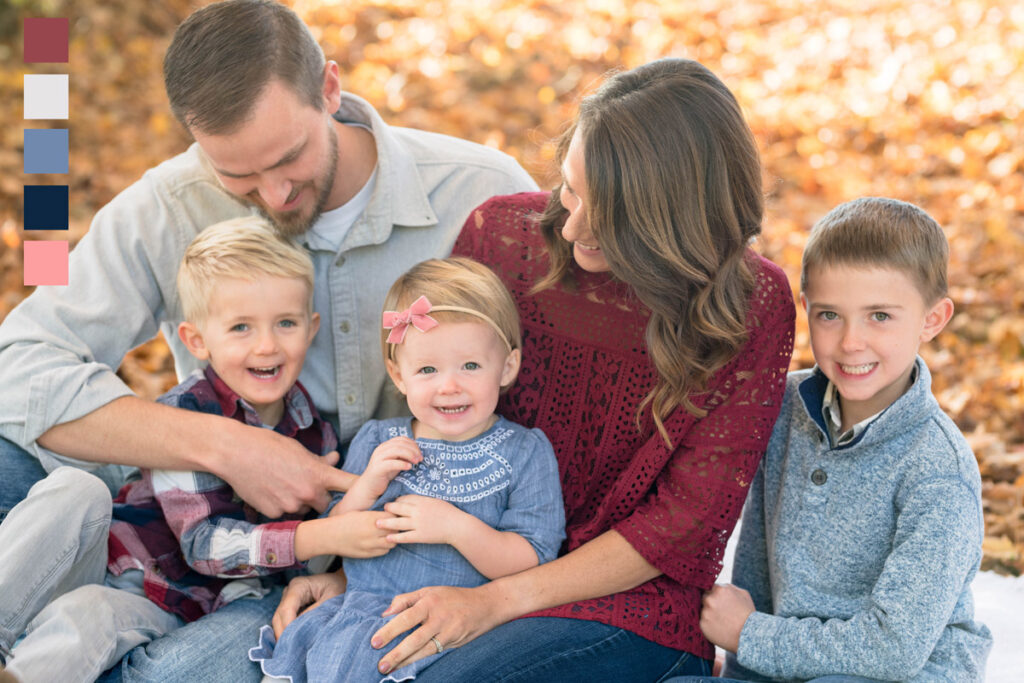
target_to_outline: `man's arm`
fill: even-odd
[[[333,467],[338,455],[315,456],[296,441],[266,429],[255,428],[227,418],[175,408],[127,396],[115,400],[81,418],[52,427],[38,439],[42,447],[82,460],[99,461],[95,454],[102,454],[102,462],[133,465],[156,469],[207,471],[227,481],[240,496],[269,518],[310,507],[323,511],[330,499],[329,490],[346,490],[353,476]]]

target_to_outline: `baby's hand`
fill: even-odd
[[[375,449],[366,468],[349,490],[345,497],[362,500],[361,507],[370,507],[384,492],[391,481],[399,472],[409,470],[416,464],[422,461],[422,455],[415,441],[407,437],[396,437],[384,442]]]
[[[388,535],[386,540],[396,543],[440,543],[455,544],[455,540],[461,529],[460,522],[467,514],[448,502],[438,499],[417,495],[405,495],[384,506],[386,512],[392,513],[396,517],[378,520],[377,527],[395,532]]]
[[[741,632],[747,618],[756,609],[748,591],[730,584],[717,584],[709,591],[704,593],[699,625],[705,637],[717,646],[734,653],[737,651]]]

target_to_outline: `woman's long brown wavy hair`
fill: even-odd
[[[659,433],[670,443],[663,421],[679,405],[697,417],[706,414],[691,401],[691,396],[704,390],[711,375],[731,359],[747,339],[746,314],[755,279],[744,256],[750,241],[760,233],[763,210],[760,160],[755,141],[734,96],[714,74],[695,61],[665,58],[609,77],[596,92],[582,99],[578,121],[561,137],[557,159],[563,161],[572,136],[578,131],[583,145],[587,219],[615,277],[630,285],[651,314],[645,335],[647,350],[658,373],[658,382],[638,407],[637,422],[649,404]],[[539,223],[550,253],[550,271],[535,285],[535,291],[572,281],[572,246],[558,234],[568,214],[559,202],[557,187]]]

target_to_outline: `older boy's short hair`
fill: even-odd
[[[198,234],[186,249],[177,276],[177,286],[184,319],[195,324],[203,324],[209,312],[208,303],[219,279],[230,278],[249,280],[262,276],[302,279],[306,285],[309,295],[309,310],[312,311],[314,268],[310,257],[306,251],[278,234],[267,220],[257,215],[224,221],[210,226]]]
[[[801,273],[801,289],[806,291],[808,274],[812,269],[837,265],[891,268],[903,272],[915,283],[926,303],[932,304],[947,294],[948,243],[941,226],[922,209],[909,203],[889,198],[867,197],[840,204],[818,221],[813,228],[804,250]]]

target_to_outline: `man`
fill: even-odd
[[[196,367],[173,330],[181,315],[174,280],[181,254],[194,235],[211,223],[259,211],[309,250],[316,268],[314,307],[323,323],[300,377],[320,411],[337,425],[342,442],[347,442],[368,417],[394,414],[396,407],[383,390],[385,373],[379,352],[379,308],[392,281],[416,261],[447,254],[469,212],[489,196],[533,189],[537,186],[511,158],[482,146],[439,135],[387,126],[367,102],[341,91],[338,65],[326,59],[307,28],[292,11],[270,0],[228,0],[197,11],[180,26],[164,60],[164,76],[172,110],[197,141],[187,151],[152,169],[103,208],[71,255],[69,287],[38,288],[0,326],[0,515],[16,503],[35,480],[62,463],[94,468],[99,464],[210,471],[224,479],[247,501],[269,517],[311,506],[322,509],[339,482],[333,456],[321,461],[289,439],[216,416],[179,410],[138,399],[114,373],[127,351],[162,330],[173,351],[179,377]],[[188,680],[200,672],[228,681],[258,674],[243,661],[255,622],[268,623],[277,599],[274,593],[263,601],[240,601],[130,655],[123,672],[130,679],[153,656],[165,669],[145,675]],[[353,530],[373,534],[375,517],[364,513],[353,519]],[[107,475],[116,487],[117,473]]]

